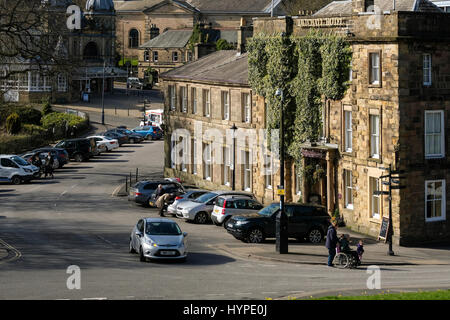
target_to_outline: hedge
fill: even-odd
[[[49,114],[44,116],[43,116],[41,120],[42,126],[46,129],[50,129],[55,128],[55,130],[61,129],[65,129],[67,127],[68,130],[73,130],[78,133],[85,130],[89,129],[89,120],[72,114],[61,113],[57,112],[53,112]]]
[[[11,105],[5,104],[7,105],[0,105],[0,125],[6,122],[7,117],[13,113],[17,113],[22,123],[26,123],[31,124],[40,125],[42,115],[40,111],[35,109],[30,106],[21,106]]]
[[[0,135],[0,154],[20,154],[29,150],[37,148],[43,146],[48,145],[51,140],[46,137],[48,136],[41,134],[36,134],[32,135]]]

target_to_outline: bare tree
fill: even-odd
[[[322,8],[333,1],[334,0],[283,0],[281,5],[283,9],[288,15],[295,16],[299,15],[299,11],[315,12]]]
[[[66,69],[72,65],[66,50],[69,31],[66,26],[66,4],[71,1],[59,0],[0,0],[0,79],[6,79],[17,73],[23,73],[37,68],[41,70],[45,70],[49,74],[57,70]]]

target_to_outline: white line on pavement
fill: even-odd
[[[253,293],[235,293],[235,295],[250,295]]]
[[[81,300],[107,300],[107,298],[105,297],[98,297],[94,298],[84,298]]]

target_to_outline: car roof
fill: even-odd
[[[249,192],[239,191],[221,190],[215,190],[217,191],[212,191],[210,192],[215,193],[219,195],[225,194],[236,195],[241,195],[253,197],[254,196],[253,194]]]
[[[4,155],[0,155],[1,158],[8,158],[16,155],[2,154]]]
[[[243,196],[245,195],[225,195],[223,196],[219,196],[219,198],[223,198],[227,200],[229,199],[238,200],[243,199],[248,200],[248,196],[247,195]]]
[[[163,222],[176,223],[176,222],[168,218],[151,217],[146,217],[148,218],[144,218],[142,219],[146,222]]]

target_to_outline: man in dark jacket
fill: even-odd
[[[326,239],[326,243],[325,245],[329,252],[328,261],[328,266],[333,266],[333,261],[336,254],[336,246],[338,241],[336,229],[337,229],[337,224],[334,220],[332,222],[328,229]]]
[[[54,160],[53,157],[49,151],[48,154],[45,159],[45,177],[46,179],[47,175],[52,176],[50,177],[54,178],[53,171]]]

